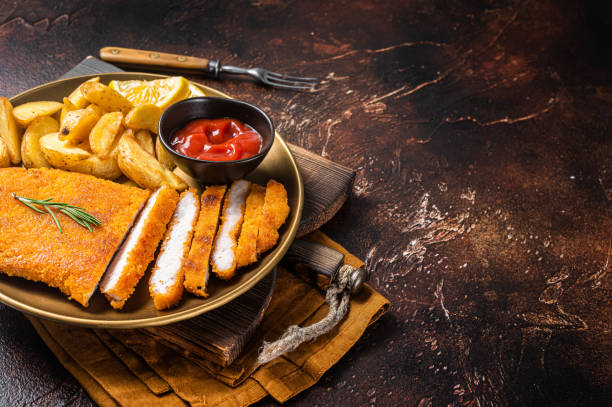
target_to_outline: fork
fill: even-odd
[[[176,69],[189,72],[204,73],[216,78],[223,74],[249,76],[266,85],[282,89],[297,90],[312,90],[320,81],[315,77],[303,77],[287,75],[274,72],[261,68],[244,68],[228,65],[221,65],[220,61],[188,56],[151,51],[116,47],[105,47],[100,50],[100,57],[104,60],[131,67],[138,66],[146,66],[153,69]]]

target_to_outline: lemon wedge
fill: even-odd
[[[122,81],[111,81],[109,86],[126,98],[135,105],[153,104],[163,109],[176,102],[189,97],[192,92],[190,83],[183,76],[178,76],[150,81],[140,81],[136,80]]]
[[[197,97],[206,96],[204,92],[198,87],[190,83],[189,86],[189,92],[188,98]]]

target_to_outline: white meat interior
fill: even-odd
[[[233,184],[228,193],[229,204],[224,213],[224,221],[215,242],[215,248],[212,257],[212,261],[218,270],[226,270],[233,267],[235,256],[235,239],[234,230],[237,224],[242,218],[246,195],[248,191],[250,183],[245,180],[238,180]]]
[[[169,288],[176,284],[177,275],[181,269],[185,256],[184,249],[191,232],[194,226],[194,218],[197,216],[196,197],[190,190],[181,199],[177,206],[171,228],[164,243],[162,252],[157,259],[153,274],[150,280],[150,286],[157,294],[165,294]]]
[[[157,199],[160,189],[158,189],[149,198],[144,208],[141,212],[136,223],[130,232],[128,237],[115,256],[109,268],[106,272],[101,283],[101,291],[108,295],[116,301],[121,301],[123,298],[118,298],[107,291],[112,289],[117,283],[123,273],[124,269],[127,265],[128,258],[130,253],[142,237],[143,228]]]

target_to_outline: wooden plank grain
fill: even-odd
[[[305,198],[302,219],[296,236],[301,237],[319,228],[333,217],[348,198],[351,192],[356,171],[342,165],[326,159],[305,149],[289,143],[291,151],[295,158],[304,182]]]
[[[227,366],[237,358],[261,321],[270,301],[277,273],[273,272],[244,294],[235,300],[221,307],[197,317],[175,324],[165,326],[141,329],[142,331],[161,340],[170,346],[197,356],[199,359],[211,361],[222,366]]]

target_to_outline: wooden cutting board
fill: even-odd
[[[222,366],[230,365],[241,352],[261,321],[271,298],[276,277],[276,269],[246,293],[235,300],[217,309],[186,321],[161,327],[145,328],[140,331],[152,336],[166,345],[184,354],[196,362],[210,361]],[[351,193],[355,172],[351,169],[334,162],[287,142],[297,163],[304,182],[305,198],[302,219],[298,230],[297,237],[303,236],[317,229],[333,217]],[[88,57],[61,78],[66,78],[75,76],[123,71],[115,66],[93,57]]]

